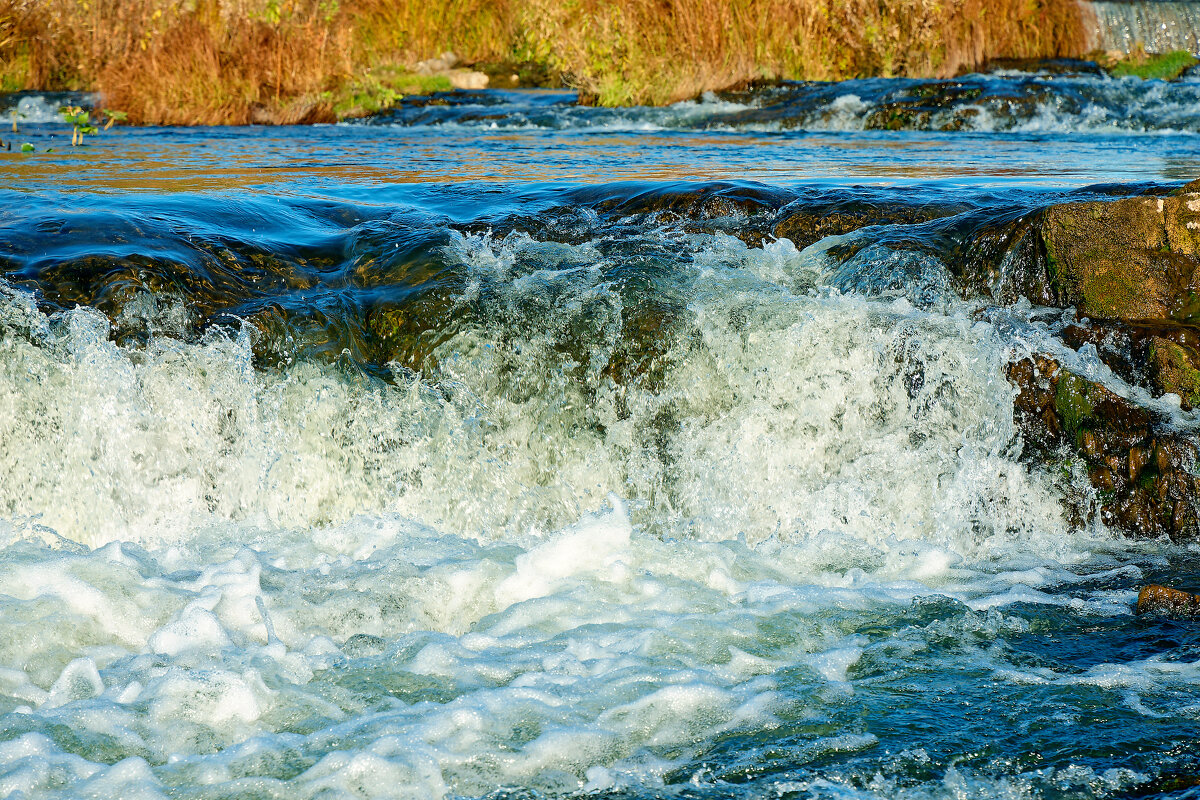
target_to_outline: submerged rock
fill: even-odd
[[[790,239],[798,248],[806,247],[826,237],[842,235],[867,227],[881,225],[913,225],[925,223],[961,212],[963,208],[952,205],[935,205],[898,202],[876,203],[863,200],[851,200],[832,203],[797,203],[782,209],[771,233],[774,237]]]
[[[1135,613],[1140,615],[1149,613],[1173,617],[1200,618],[1200,596],[1159,585],[1148,585],[1140,589]]]

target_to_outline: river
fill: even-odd
[[[1102,198],[1200,178],[1200,83],[1012,72],[948,82],[870,80],[725,93],[663,109],[580,109],[568,92],[459,92],[359,123],[293,128],[113,128],[72,149],[68,129],[36,114],[56,101],[27,98],[19,135],[35,153],[0,152],[0,786],[10,798],[552,798],[979,798],[1200,797],[1200,627],[1132,614],[1140,584],[1200,581],[1197,545],[1131,538],[1067,511],[1092,491],[1084,475],[1028,457],[1004,366],[1019,356],[1044,351],[1118,384],[1086,347],[1069,352],[1055,335],[1072,313],[1011,302],[964,279],[961,238],[981,220],[1013,219],[1061,199]],[[780,223],[798,212],[874,220],[854,233],[781,236]]]

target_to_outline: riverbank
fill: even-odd
[[[452,50],[465,64],[483,68],[501,87],[538,82],[563,83],[578,89],[584,103],[609,106],[668,103],[755,80],[786,79],[830,80],[871,76],[948,76],[991,59],[1078,56],[1086,47],[1086,21],[1078,3],[1061,0],[948,0],[901,0],[886,5],[866,0],[689,0],[556,3],[548,0],[434,0],[420,4],[370,0],[120,0],[102,4],[70,0],[0,0],[0,90],[96,90],[106,106],[127,111],[131,122],[145,124],[202,124],[295,123],[331,121],[385,105],[397,96],[427,89],[442,76],[417,74],[416,64]]]

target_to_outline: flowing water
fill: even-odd
[[[1130,53],[1140,48],[1151,53],[1164,53],[1181,50],[1200,56],[1200,3],[1195,0],[1103,0],[1086,3],[1096,18],[1095,45],[1103,50]]]
[[[1200,628],[1131,612],[1140,583],[1200,581],[1197,547],[1126,538],[1098,523],[1071,523],[1067,499],[1088,496],[1086,477],[1027,457],[1004,364],[1045,351],[1116,387],[1093,350],[1069,351],[1055,335],[1072,313],[997,301],[970,276],[959,245],[971,231],[1057,201],[1173,186],[1200,175],[1200,85],[1016,72],[953,82],[868,81],[733,93],[659,110],[577,109],[562,92],[460,94],[415,102],[370,123],[306,128],[114,129],[73,150],[60,126],[26,124],[21,134],[37,151],[0,156],[0,615],[0,796],[16,798],[669,797],[1200,797]],[[852,234],[776,234],[799,213],[827,220],[858,215],[873,223]]]

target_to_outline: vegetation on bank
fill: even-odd
[[[384,106],[405,92],[429,88],[406,68],[449,49],[468,64],[490,65],[492,74],[553,76],[579,89],[584,101],[607,105],[667,103],[756,79],[837,79],[860,76],[947,76],[992,57],[1050,57],[1076,55],[1084,50],[1084,13],[1075,0],[475,0],[0,0],[0,90],[99,90],[107,107],[124,109],[134,123],[202,124],[323,121]]]
[[[1102,62],[1102,66],[1112,75],[1116,77],[1134,76],[1144,79],[1174,80],[1199,63],[1198,59],[1186,51],[1176,51],[1160,54],[1148,54],[1139,49],[1120,59],[1108,62]]]

